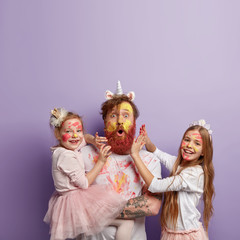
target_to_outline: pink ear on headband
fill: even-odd
[[[112,99],[114,94],[110,91],[108,89],[105,93],[105,97],[107,100]]]
[[[135,93],[132,91],[127,94],[127,95],[132,102],[135,98]]]
[[[123,93],[123,92],[120,81],[118,81],[117,84],[117,88],[115,94],[114,94],[109,90],[108,89],[105,93],[105,97],[107,100],[112,99],[114,95],[122,95]],[[135,98],[135,93],[132,91],[127,94],[127,95],[132,102]]]

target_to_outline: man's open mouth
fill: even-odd
[[[123,136],[124,135],[124,131],[121,129],[117,131],[117,135],[119,136]]]

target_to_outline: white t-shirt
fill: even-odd
[[[100,184],[111,184],[115,190],[117,192],[127,200],[131,198],[137,197],[141,195],[141,191],[144,184],[143,180],[140,176],[130,155],[118,155],[113,153],[108,159],[102,170],[96,179],[95,183]],[[157,157],[151,153],[144,150],[140,150],[140,155],[143,161],[148,168],[156,178],[161,178],[161,168],[160,163]],[[97,160],[98,156],[98,150],[92,146],[87,146],[81,149],[82,154],[85,164],[85,168],[87,172],[91,170]],[[132,240],[146,240],[145,223],[145,218],[136,218],[132,234]],[[90,237],[89,239],[96,240],[105,240],[114,239],[116,228],[114,227],[107,227],[103,232],[95,236]]]
[[[178,216],[176,230],[182,231],[186,230],[199,229],[200,219],[201,215],[197,208],[200,199],[203,193],[204,181],[204,176],[202,167],[199,165],[193,167],[189,167],[185,169],[178,175],[161,179],[154,177],[148,190],[154,193],[158,192],[175,191],[179,191],[178,196],[179,213]],[[154,153],[165,166],[171,173],[175,160],[176,162],[176,157],[163,152],[157,149]],[[173,230],[173,225],[169,222],[167,222],[167,227]]]

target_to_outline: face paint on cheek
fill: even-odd
[[[197,147],[193,146],[194,151],[197,153],[199,150]]]
[[[126,120],[123,124],[124,131],[125,130],[128,134],[129,128],[132,124],[132,122],[128,120]]]
[[[186,147],[186,143],[184,142],[182,142],[181,147],[182,149]]]
[[[67,133],[62,136],[62,140],[63,142],[67,142],[68,140],[71,136]]]
[[[116,122],[109,122],[111,121],[107,122],[106,126],[107,128],[105,129],[109,132],[112,132],[116,130],[117,129],[116,124]]]

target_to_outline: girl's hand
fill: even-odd
[[[131,148],[131,152],[130,154],[131,156],[138,155],[140,150],[142,149],[146,142],[146,136],[145,138],[144,134],[140,134],[137,138],[137,140],[135,137]]]
[[[145,124],[143,124],[140,128],[139,134],[143,134],[145,136],[146,144],[146,145],[150,143],[151,141],[147,133]]]
[[[156,150],[156,146],[152,143],[147,133],[146,129],[145,124],[141,126],[140,130],[140,134],[143,134],[145,137],[146,144],[145,146],[147,150],[147,151],[152,152],[154,152]]]
[[[98,161],[105,163],[107,160],[107,159],[112,153],[110,150],[111,148],[112,147],[104,144],[102,144],[100,148],[99,156]]]
[[[100,149],[101,147],[102,146],[106,144],[108,140],[107,139],[106,137],[100,137],[98,134],[98,132],[96,132],[94,140],[94,145],[98,148]]]

